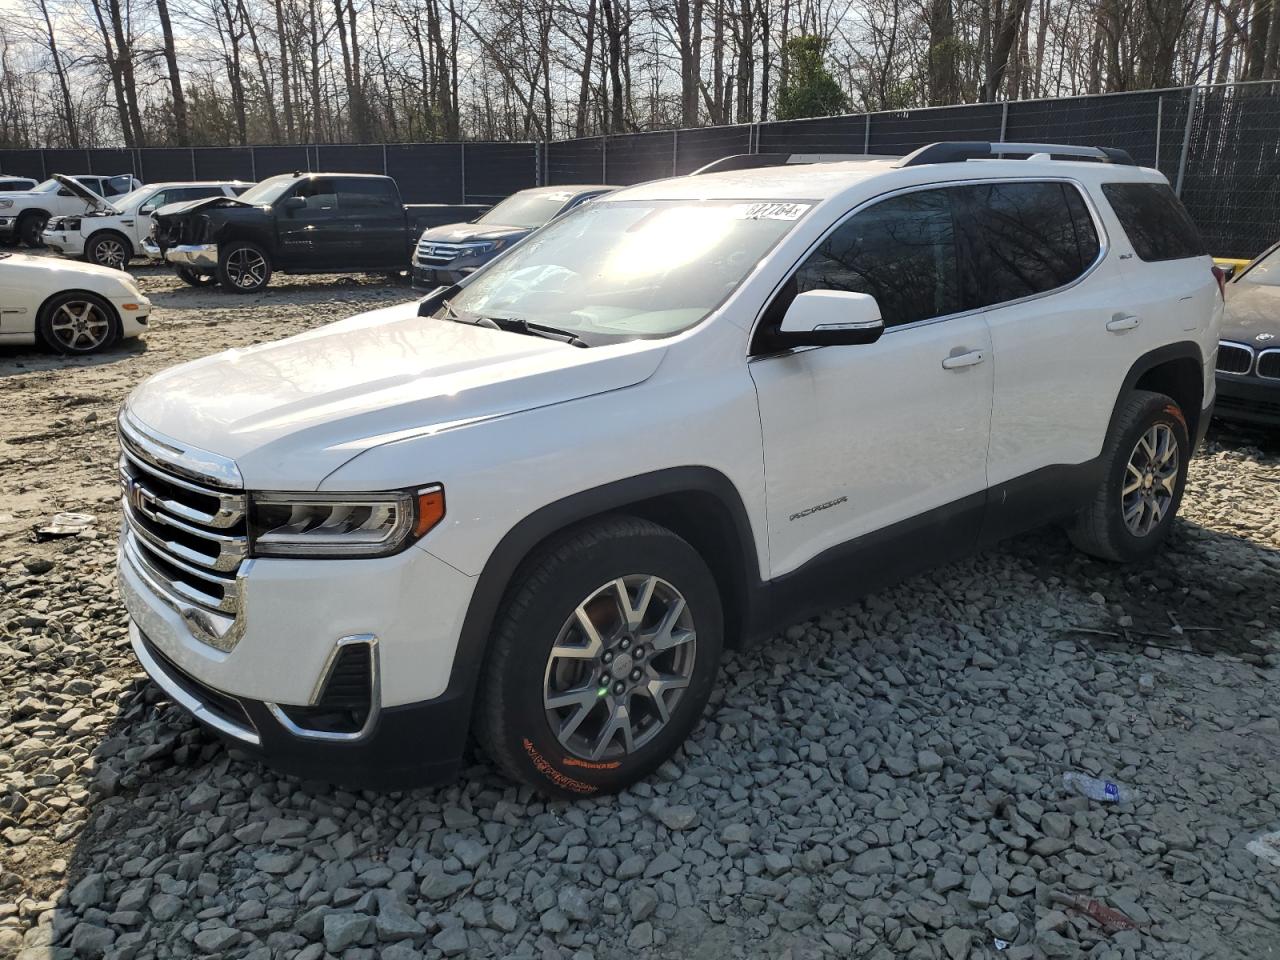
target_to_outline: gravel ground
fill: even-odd
[[[149,338],[95,360],[71,361],[30,351],[0,351],[0,751],[0,960],[57,957],[384,957],[791,957],[1271,957],[1280,951],[1280,869],[1244,849],[1249,840],[1280,828],[1280,589],[1280,437],[1216,432],[1193,465],[1181,523],[1158,565],[1143,570],[1112,567],[1075,554],[1057,532],[1038,533],[790,629],[760,650],[727,658],[712,709],[683,752],[655,778],[620,797],[548,804],[477,765],[449,788],[363,795],[282,777],[230,754],[145,682],[128,649],[123,611],[113,585],[115,524],[113,413],[129,388],[149,372],[219,349],[275,338],[410,296],[403,286],[339,278],[280,279],[256,298],[193,290],[154,269],[140,272],[157,309]],[[1103,775],[1139,791],[1135,800],[1110,806],[1067,793],[1060,777],[1068,769]],[[30,528],[63,509],[97,517],[87,534],[35,543]],[[1088,900],[1122,912],[1130,922],[1090,919]]]

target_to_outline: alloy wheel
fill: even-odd
[[[95,253],[96,261],[99,265],[116,268],[122,268],[125,262],[125,254],[124,245],[118,240],[109,238],[98,241]]]
[[[51,317],[50,329],[54,338],[67,349],[76,352],[88,352],[98,348],[106,341],[110,331],[110,319],[100,305],[87,301],[73,300],[60,304]]]
[[[226,265],[227,274],[235,286],[244,289],[250,289],[261,284],[264,280],[266,268],[266,259],[254,249],[241,248],[233,251],[228,257]]]
[[[656,576],[641,574],[622,577],[604,584],[582,601],[565,621],[550,652],[544,673],[543,704],[552,733],[567,751],[589,761],[614,761],[641,749],[665,728],[677,703],[690,684],[696,660],[696,630],[685,598],[674,586]]]
[[[1123,519],[1128,530],[1135,536],[1144,537],[1157,527],[1168,512],[1175,494],[1179,465],[1178,443],[1172,429],[1165,423],[1156,423],[1144,432],[1133,449],[1127,462],[1125,478],[1121,493]]]

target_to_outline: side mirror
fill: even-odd
[[[789,347],[870,344],[878,340],[884,330],[880,309],[874,297],[868,294],[833,290],[810,290],[798,294],[787,309],[779,329],[779,340]]]
[[[155,211],[156,207],[151,204],[143,205],[139,210],[139,215],[145,216],[149,216]]]
[[[302,209],[306,207],[306,199],[296,196],[292,196],[285,199],[282,203],[282,209],[290,211]]]
[[[417,314],[422,317],[427,317],[433,314],[447,301],[457,294],[462,288],[457,284],[446,286],[440,286],[430,291],[419,303]]]

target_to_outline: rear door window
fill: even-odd
[[[1076,186],[1056,181],[981,183],[955,188],[958,206],[957,219],[962,235],[965,299],[969,306],[989,306],[1055,290],[1081,277],[1097,258],[1100,250],[1098,233]]]
[[[367,212],[372,211],[385,212],[395,207],[395,198],[391,185],[388,181],[379,179],[352,178],[338,181],[338,198],[340,208],[345,212]]]
[[[1174,260],[1207,255],[1207,249],[1196,227],[1169,186],[1161,183],[1111,183],[1103,185],[1103,192],[1116,214],[1138,257],[1147,262]]]

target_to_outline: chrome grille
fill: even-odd
[[[1269,349],[1258,354],[1256,374],[1260,377],[1268,379],[1280,379],[1280,349]]]
[[[120,421],[120,475],[125,536],[121,549],[137,573],[159,597],[180,613],[198,638],[221,650],[228,650],[236,644],[242,595],[239,577],[248,556],[247,499],[243,491],[228,484],[234,465],[224,460],[212,475],[201,470],[214,460],[213,455],[181,447],[144,432],[123,414]]]
[[[1252,368],[1254,354],[1252,349],[1248,346],[1227,341],[1222,341],[1219,345],[1216,367],[1217,371],[1230,374],[1248,374]]]
[[[437,265],[448,263],[462,255],[467,249],[463,245],[426,241],[420,241],[417,248],[418,261]]]

